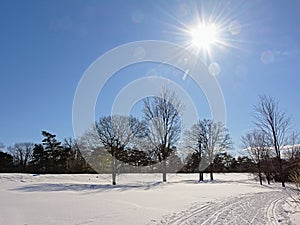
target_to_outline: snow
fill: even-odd
[[[76,225],[122,224],[126,225],[161,224],[300,224],[300,214],[297,209],[287,202],[288,196],[285,190],[281,188],[279,184],[265,185],[261,186],[248,174],[236,174],[215,174],[216,181],[212,182],[205,181],[201,183],[197,182],[198,174],[168,174],[168,183],[161,183],[161,174],[120,174],[117,179],[118,185],[114,186],[110,185],[112,177],[108,174],[52,175],[10,174],[0,174],[0,224],[11,225],[55,225],[59,224]],[[208,176],[204,176],[207,181]]]

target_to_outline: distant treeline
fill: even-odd
[[[70,138],[69,139],[65,139],[63,143],[56,140],[56,135],[50,133],[46,131],[42,131],[43,140],[41,144],[36,144],[28,142],[17,143],[7,148],[7,152],[0,152],[0,172],[7,172],[30,173],[96,173],[86,162],[79,149],[75,140]]]
[[[0,151],[0,172],[13,173],[37,173],[41,174],[50,173],[111,173],[111,154],[103,147],[97,147],[92,150],[92,154],[87,158],[84,157],[77,142],[73,138],[66,139],[62,142],[58,141],[55,135],[42,130],[43,141],[39,144],[35,144],[26,142],[22,143],[18,143],[8,147],[6,152]],[[125,149],[115,156],[120,162],[120,166],[117,173],[159,173],[162,171],[161,164],[142,151],[135,149]],[[236,158],[226,152],[217,154],[214,159],[212,168],[214,172],[241,172],[258,173],[257,165],[254,160],[247,156],[240,156]],[[178,156],[177,150],[173,146],[172,153],[167,160],[167,172],[190,173],[195,173],[199,172],[199,157],[197,153],[191,153],[183,158]],[[277,164],[276,158],[266,158],[261,160],[260,165],[260,169],[263,174],[263,179],[279,180],[278,172],[276,172]],[[284,169],[287,181],[289,173],[299,166],[300,156],[299,152],[295,155],[291,158],[284,159]],[[202,171],[209,173],[211,168],[207,168]]]

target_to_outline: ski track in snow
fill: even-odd
[[[273,191],[269,192],[265,192],[248,195],[242,195],[237,197],[227,198],[222,201],[210,202],[206,204],[196,204],[187,210],[165,216],[159,221],[154,220],[148,225],[184,225],[182,224],[191,225],[199,224],[204,225],[217,225],[230,224],[236,225],[257,224],[266,225],[264,224],[273,225],[287,225],[292,224],[282,208],[286,195],[281,191]]]

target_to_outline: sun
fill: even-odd
[[[199,24],[195,27],[191,29],[190,29],[189,33],[191,38],[191,45],[199,49],[208,50],[210,49],[210,47],[218,42],[218,30],[216,25],[212,23],[210,24],[206,24],[202,23],[204,24]]]

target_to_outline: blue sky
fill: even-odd
[[[205,20],[212,19],[222,26],[222,36],[229,46],[211,46],[211,56],[206,59],[206,64],[216,62],[220,68],[220,73],[216,77],[223,91],[227,109],[227,125],[238,149],[241,135],[252,127],[252,109],[260,94],[268,94],[278,99],[282,108],[292,115],[293,127],[296,131],[300,126],[300,108],[298,102],[300,66],[300,5],[299,1],[177,1],[57,1],[18,1],[9,0],[0,2],[0,25],[1,29],[0,42],[0,64],[1,68],[0,85],[0,141],[6,145],[26,141],[41,142],[41,130],[53,132],[61,139],[72,136],[72,107],[74,94],[79,81],[84,72],[93,61],[106,52],[119,45],[142,40],[164,40],[180,44],[190,41],[183,29],[190,26],[194,26],[199,17]],[[96,109],[96,116],[108,113],[114,97],[123,86],[134,79],[147,75],[154,70],[161,76],[171,79],[189,91],[193,98],[199,100],[200,115],[204,117],[208,115],[208,106],[203,93],[195,91],[191,81],[179,79],[169,74],[170,68],[150,63],[134,65],[119,72],[109,81],[99,96]],[[237,34],[230,33],[228,28],[233,21],[239,22],[240,30]]]

